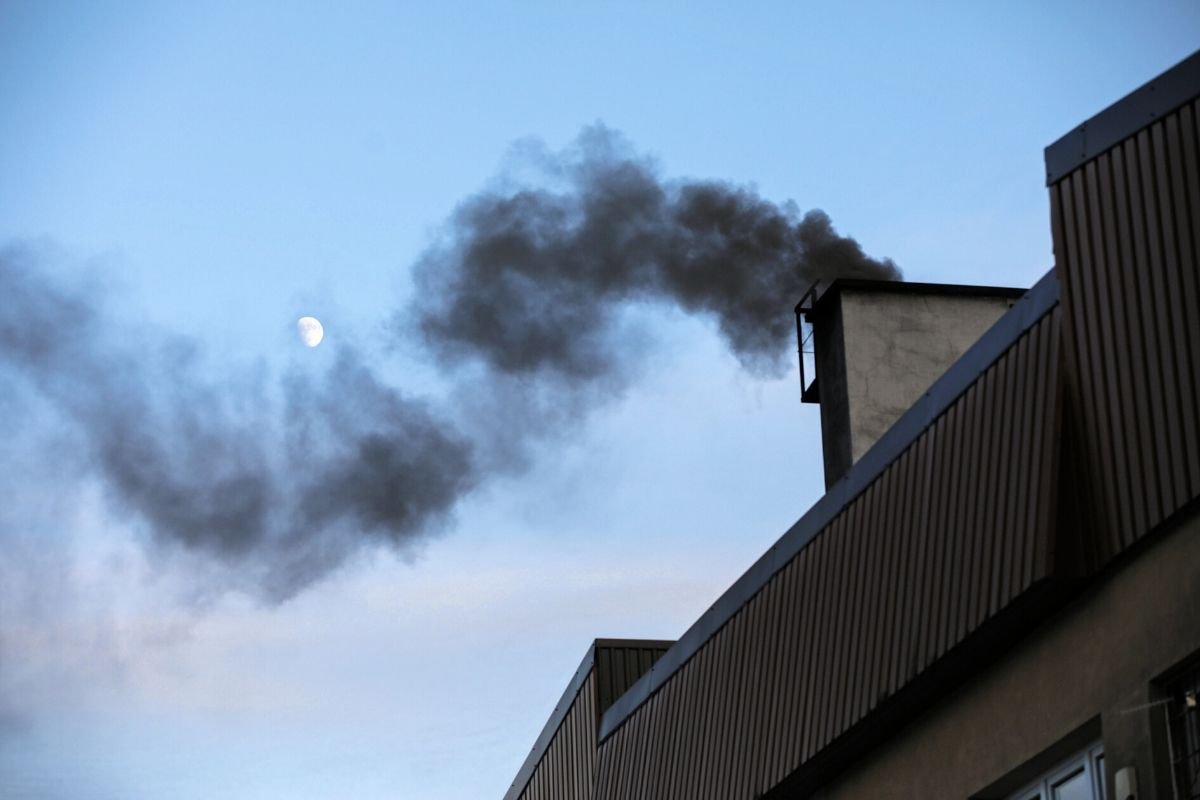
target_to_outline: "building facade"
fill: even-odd
[[[1200,267],[1200,52],[1070,132],[1045,151],[1056,267],[1022,297],[1008,299],[995,321],[877,438],[843,447],[826,494],[673,644],[655,643],[619,695],[600,705],[594,661],[575,678],[505,799],[520,798],[1014,798],[1200,798]],[[833,403],[835,383],[819,367],[821,403]]]

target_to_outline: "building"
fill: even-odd
[[[673,644],[595,643],[506,796],[506,800],[665,798],[1200,798],[1200,267],[1200,56],[1199,52],[1072,131],[1045,150],[1056,267],[1019,299],[1006,290],[835,284],[810,294],[798,309],[813,359],[805,373],[805,397],[822,402],[828,492]],[[886,304],[929,323],[913,341],[955,339],[925,367],[942,373],[924,390],[916,378],[894,398],[854,384],[862,362],[863,304]]]

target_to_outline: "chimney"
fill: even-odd
[[[802,402],[820,403],[826,489],[841,479],[851,467],[989,327],[999,319],[1026,290],[1013,288],[840,279],[827,284],[814,283],[796,308],[800,346]]]

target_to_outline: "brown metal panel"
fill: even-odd
[[[756,685],[760,678],[757,669],[762,656],[763,618],[762,610],[766,587],[753,598],[740,615],[743,619],[744,638],[741,647],[734,652],[734,669],[729,677],[736,688],[733,693],[737,698],[729,716],[729,727],[721,736],[718,749],[718,757],[723,765],[721,785],[725,787],[721,796],[731,797],[741,795],[748,765],[744,752],[756,711],[753,704]]]
[[[667,788],[674,766],[679,727],[678,709],[679,705],[675,700],[675,694],[688,669],[686,665],[678,674],[678,679],[668,682],[652,698],[657,702],[661,721],[657,727],[657,731],[660,743],[657,759],[657,769],[647,778],[647,796],[653,798],[664,798],[668,796]]]
[[[944,453],[946,464],[938,485],[940,499],[937,509],[936,518],[940,536],[943,542],[944,556],[939,592],[935,599],[938,614],[935,623],[938,655],[953,644],[955,622],[953,612],[963,565],[963,550],[961,537],[953,524],[953,511],[957,498],[963,455],[960,415],[962,397],[943,414],[947,442]]]
[[[1028,336],[1031,379],[1030,384],[1031,393],[1028,408],[1029,422],[1023,460],[1027,466],[1023,494],[1027,501],[1024,514],[1017,517],[1017,524],[1028,532],[1023,538],[1018,560],[1022,566],[1019,588],[1023,589],[1030,585],[1037,568],[1037,550],[1040,546],[1040,528],[1043,516],[1048,513],[1045,500],[1047,490],[1043,487],[1044,475],[1052,474],[1044,469],[1046,453],[1057,446],[1057,431],[1047,424],[1047,418],[1052,412],[1050,404],[1049,366],[1050,354],[1047,316],[1032,328]]]
[[[1106,378],[1113,352],[1111,336],[1104,318],[1106,271],[1104,257],[1102,232],[1096,229],[1099,222],[1096,203],[1096,163],[1094,159],[1077,173],[1075,184],[1075,223],[1081,248],[1078,261],[1071,266],[1078,271],[1086,295],[1080,299],[1077,327],[1088,348],[1089,369],[1079,377],[1082,392],[1090,392],[1095,415],[1087,429],[1092,445],[1092,454],[1088,461],[1098,475],[1096,500],[1101,502],[1101,532],[1105,546],[1113,553],[1119,548],[1121,531],[1129,529],[1128,521],[1123,519],[1122,484],[1116,472],[1116,433],[1121,423]]]
[[[766,654],[758,694],[759,723],[753,727],[753,737],[750,744],[751,752],[756,754],[760,767],[755,783],[759,794],[774,773],[774,749],[782,732],[782,725],[777,713],[783,699],[779,688],[790,681],[782,673],[789,638],[785,630],[785,619],[791,611],[787,599],[790,589],[790,582],[787,578],[795,564],[794,560],[781,571],[764,591],[768,593],[763,614],[768,617],[767,626]]]
[[[1014,412],[1015,383],[1013,375],[1016,370],[1014,354],[1011,349],[999,359],[998,367],[1001,371],[999,388],[1001,409],[999,420],[993,422],[996,438],[996,465],[995,480],[991,488],[992,500],[990,518],[992,522],[993,556],[989,593],[989,616],[999,610],[1004,604],[1002,587],[1010,565],[1005,561],[1005,551],[1009,532],[1005,526],[1004,512],[1007,505],[1009,470],[1012,457],[1010,449]]]
[[[914,672],[920,672],[932,659],[936,644],[936,599],[939,595],[943,578],[945,537],[936,512],[941,493],[940,480],[945,466],[947,434],[945,417],[935,422],[925,434],[931,439],[931,448],[924,473],[925,485],[923,489],[924,502],[922,518],[926,544],[925,555],[927,572],[920,586],[918,650],[918,659]]]
[[[1098,509],[1106,493],[1098,491],[1100,481],[1096,473],[1100,459],[1093,451],[1096,438],[1092,430],[1097,423],[1098,414],[1094,406],[1095,395],[1080,377],[1092,374],[1091,351],[1088,345],[1091,337],[1078,323],[1065,329],[1069,371],[1068,381],[1073,390],[1067,399],[1072,403],[1071,418],[1082,437],[1072,445],[1082,454],[1078,466],[1082,475],[1078,485],[1088,494],[1087,509]],[[1076,196],[1080,189],[1081,176],[1078,171],[1057,187],[1062,240],[1056,243],[1056,257],[1063,286],[1063,298],[1071,320],[1086,320],[1087,272],[1079,269],[1078,263],[1085,258],[1081,251],[1086,245],[1086,239],[1080,240]],[[1091,521],[1100,532],[1106,529],[1107,514],[1099,509]]]
[[[733,668],[730,677],[737,687],[737,691],[733,693],[737,699],[729,712],[727,733],[722,736],[717,749],[717,756],[723,764],[721,772],[727,797],[739,795],[747,764],[738,754],[744,747],[751,723],[754,683],[759,679],[755,668],[761,654],[762,618],[761,611],[764,592],[759,592],[750,602],[742,613],[743,644],[734,653]]]
[[[812,675],[811,705],[809,711],[809,730],[806,739],[804,755],[805,760],[816,752],[823,743],[829,693],[827,686],[837,635],[837,620],[841,605],[839,593],[842,583],[839,572],[845,565],[842,556],[845,542],[839,534],[845,520],[839,516],[821,536],[828,539],[822,574],[818,579],[822,585],[821,593],[822,597],[818,637],[814,645],[814,661]]]
[[[794,677],[793,684],[788,691],[783,711],[786,722],[786,733],[781,743],[778,761],[780,774],[784,776],[798,760],[806,723],[804,712],[805,693],[811,678],[804,666],[810,654],[815,617],[814,583],[814,559],[818,545],[815,541],[802,550],[797,559],[794,583],[796,613],[800,623],[792,646],[793,654],[788,673]]]
[[[780,680],[777,667],[781,654],[779,622],[783,604],[781,598],[786,587],[778,574],[762,591],[763,599],[757,613],[763,620],[758,662],[754,670],[754,691],[753,714],[746,746],[749,754],[748,760],[753,760],[754,767],[744,781],[749,789],[762,785],[770,768],[769,743],[777,734],[777,728],[771,727],[775,706],[775,688]]]
[[[798,721],[791,715],[793,699],[798,695],[803,679],[797,672],[803,626],[806,611],[800,601],[802,586],[801,576],[806,565],[810,550],[806,547],[781,572],[779,578],[783,591],[779,624],[780,654],[772,698],[773,708],[768,728],[773,733],[766,743],[769,760],[767,785],[772,785],[786,774],[784,764]]]
[[[1182,462],[1180,491],[1183,502],[1191,497],[1192,478],[1199,470],[1190,459],[1188,443],[1195,441],[1195,406],[1190,389],[1191,359],[1188,350],[1188,333],[1185,321],[1187,309],[1184,303],[1184,290],[1177,219],[1171,183],[1171,174],[1179,171],[1179,154],[1172,154],[1167,150],[1166,119],[1152,126],[1150,133],[1156,173],[1157,198],[1160,211],[1160,231],[1164,264],[1163,275],[1170,312],[1172,349],[1174,354],[1173,369],[1178,381],[1171,387],[1169,400],[1178,404],[1178,416],[1183,426],[1176,430],[1175,439]]]
[[[920,573],[913,590],[916,598],[914,606],[914,634],[908,673],[909,679],[919,673],[925,666],[928,640],[928,607],[933,583],[936,579],[934,572],[934,552],[936,545],[936,532],[931,521],[931,511],[934,488],[934,478],[937,461],[935,454],[939,449],[942,437],[939,425],[932,425],[921,438],[920,462],[914,466],[918,471],[918,493],[920,501],[917,529],[918,536],[917,557]]]
[[[828,562],[827,554],[830,538],[826,533],[816,538],[808,547],[810,561],[804,581],[806,588],[804,596],[805,616],[805,634],[803,640],[803,659],[800,674],[803,679],[797,705],[799,712],[796,718],[800,727],[792,747],[790,763],[799,764],[811,754],[810,744],[814,728],[816,688],[816,674],[825,605],[828,601],[828,593],[823,578]]]
[[[888,649],[888,617],[892,610],[892,594],[895,575],[894,554],[896,544],[894,522],[894,511],[896,496],[896,472],[894,463],[880,478],[876,514],[871,526],[871,558],[875,565],[868,579],[874,601],[871,605],[870,631],[866,640],[866,652],[860,669],[860,690],[858,718],[862,718],[874,708],[883,689],[883,652]]]
[[[979,548],[973,520],[973,515],[977,502],[977,472],[980,465],[980,427],[977,423],[977,412],[979,381],[975,381],[956,405],[963,434],[964,448],[970,457],[964,459],[962,468],[959,472],[961,479],[959,486],[953,526],[963,543],[964,563],[959,582],[956,639],[961,640],[970,628],[971,620],[971,601],[974,591],[971,576],[971,567],[978,556]]]
[[[831,687],[830,740],[849,725],[849,704],[855,678],[854,670],[862,624],[865,544],[865,533],[873,497],[877,484],[871,484],[855,502],[847,521],[847,542],[849,549],[849,571],[845,606],[846,616],[839,638],[840,662],[834,673],[834,680]]]
[[[835,602],[828,574],[832,568],[835,539],[831,534],[832,524],[812,543],[815,558],[811,580],[812,625],[806,656],[804,700],[802,718],[803,730],[795,763],[807,760],[815,750],[820,720],[822,664],[826,656],[825,642],[830,625],[828,621]]]
[[[581,774],[580,789],[582,798],[591,798],[595,778],[597,741],[597,727],[592,721],[599,718],[596,707],[595,676],[594,671],[588,682],[589,685],[585,700],[586,706],[583,722],[583,739],[584,745],[589,755],[586,772]]]
[[[982,589],[990,543],[986,535],[984,520],[986,510],[983,500],[983,487],[987,485],[990,441],[988,420],[993,410],[994,394],[992,387],[995,375],[993,371],[986,371],[972,388],[975,401],[971,409],[972,415],[970,422],[974,457],[969,466],[972,482],[969,487],[969,513],[966,521],[969,546],[973,555],[968,567],[968,584],[965,589],[967,596],[967,627],[974,630],[984,613],[983,604],[984,593]]]
[[[735,788],[738,766],[726,751],[732,749],[744,733],[742,716],[746,713],[749,693],[749,683],[753,680],[749,658],[756,633],[754,624],[756,620],[752,610],[757,608],[761,600],[761,593],[754,596],[743,610],[732,621],[734,639],[726,669],[721,682],[721,689],[731,701],[723,707],[719,729],[715,732],[714,741],[708,742],[707,758],[711,760],[715,779],[705,784],[705,794],[712,797],[731,796]]]
[[[1033,420],[1030,414],[1035,377],[1032,371],[1037,361],[1031,357],[1031,331],[1020,338],[1009,352],[1014,364],[1010,376],[1013,383],[1012,428],[1007,455],[1008,480],[1004,509],[1004,535],[1006,540],[1004,549],[1005,573],[1001,588],[1001,596],[1005,605],[1019,592],[1022,572],[1021,551],[1029,531],[1021,525],[1022,511],[1032,502],[1025,485],[1030,457],[1028,437]]]
[[[897,461],[888,469],[883,478],[885,489],[880,507],[881,514],[876,528],[878,561],[880,572],[878,598],[870,657],[865,669],[864,682],[866,693],[866,707],[868,711],[876,706],[880,697],[887,691],[887,663],[892,644],[890,639],[892,616],[899,573],[897,558],[899,538],[898,533],[899,478]]]
[[[964,542],[960,532],[954,523],[955,509],[960,491],[961,474],[965,456],[963,445],[964,433],[961,422],[962,402],[961,397],[944,415],[948,437],[947,456],[951,469],[945,474],[941,489],[941,501],[938,512],[939,525],[946,542],[946,567],[940,595],[938,599],[939,608],[938,631],[944,647],[949,647],[956,639],[957,621],[956,617],[957,601],[964,562]]]
[[[849,615],[850,577],[854,566],[851,560],[850,538],[847,534],[856,503],[835,521],[832,530],[835,554],[830,565],[835,584],[829,589],[834,599],[824,646],[821,648],[822,658],[819,688],[822,703],[818,706],[819,726],[814,751],[828,743],[835,728],[833,718],[836,712],[834,689],[843,660],[845,645],[844,633]]]
[[[620,773],[620,760],[619,755],[623,746],[624,735],[611,737],[601,745],[599,756],[600,760],[597,771],[597,781],[595,797],[599,800],[612,800],[616,797],[614,789],[616,779]]]
[[[794,632],[786,672],[793,679],[784,693],[784,700],[781,711],[784,722],[784,732],[780,739],[776,761],[776,770],[778,777],[782,778],[796,762],[796,757],[804,726],[803,711],[804,691],[809,681],[809,677],[804,670],[803,665],[808,653],[814,615],[811,599],[815,545],[811,543],[797,554],[791,580],[793,601],[791,605],[795,620]]]
[[[927,578],[927,568],[925,544],[928,532],[926,504],[927,500],[928,477],[926,471],[930,460],[929,451],[932,444],[932,438],[926,433],[912,447],[913,457],[908,469],[912,470],[910,528],[908,542],[911,549],[909,553],[910,567],[908,574],[905,615],[902,621],[902,635],[900,639],[901,663],[897,685],[902,685],[914,675],[917,669],[921,590]]]
[[[613,772],[611,756],[618,737],[614,736],[599,744],[596,757],[595,781],[592,800],[603,800],[608,797],[608,788]]]
[[[850,724],[850,698],[853,693],[853,684],[857,677],[855,667],[862,629],[862,614],[864,603],[866,548],[866,530],[878,482],[867,488],[854,505],[848,518],[849,571],[846,601],[846,618],[839,637],[840,662],[835,672],[831,692],[832,709],[829,720],[833,727],[829,739]]]
[[[625,798],[636,798],[644,784],[645,761],[648,755],[650,737],[649,733],[653,723],[652,706],[647,702],[637,716],[632,732],[632,755],[625,768],[629,776],[624,795]]]
[[[1180,110],[1178,115],[1179,129],[1178,134],[1180,159],[1174,174],[1182,196],[1179,206],[1183,214],[1179,228],[1188,234],[1190,252],[1186,254],[1183,263],[1188,289],[1188,307],[1192,309],[1200,307],[1200,138],[1197,134],[1197,126],[1200,115],[1200,102]],[[1189,316],[1189,347],[1193,359],[1200,358],[1200,320],[1194,314]],[[1200,398],[1200,369],[1194,369],[1191,374],[1193,396]]]
[[[1084,437],[1078,444],[1082,451],[1081,465],[1086,472],[1085,486],[1089,492],[1089,504],[1095,511],[1090,534],[1108,548],[1121,528],[1117,525],[1116,490],[1108,465],[1112,458],[1109,436],[1112,427],[1106,395],[1099,380],[1106,352],[1096,327],[1096,282],[1100,279],[1092,267],[1095,261],[1087,218],[1086,175],[1083,169],[1073,175],[1069,192],[1064,197],[1064,216],[1073,246],[1066,270],[1075,286],[1068,296],[1072,322],[1070,333],[1074,341],[1078,367],[1072,378],[1083,412],[1078,421]]]
[[[1180,153],[1170,153],[1167,146],[1166,119],[1152,126],[1150,133],[1155,165],[1163,259],[1162,275],[1165,279],[1166,297],[1170,310],[1172,351],[1174,356],[1172,367],[1177,380],[1174,386],[1165,387],[1170,393],[1169,400],[1178,404],[1178,417],[1183,427],[1175,429],[1177,435],[1173,437],[1182,463],[1179,477],[1180,497],[1183,502],[1191,498],[1194,476],[1200,473],[1200,467],[1191,456],[1195,451],[1187,445],[1196,441],[1196,403],[1191,391],[1192,360],[1189,353],[1188,308],[1184,303],[1185,295],[1182,272],[1195,272],[1195,264],[1185,266],[1181,261],[1179,233],[1176,228],[1179,215],[1175,208],[1171,174],[1180,172]]]
[[[866,575],[867,596],[864,600],[864,615],[862,649],[856,665],[856,693],[851,719],[856,721],[868,713],[877,689],[877,669],[880,633],[883,627],[883,617],[886,613],[886,586],[891,566],[887,561],[886,554],[892,538],[887,522],[895,469],[889,468],[878,478],[871,517],[867,520],[868,569]]]
[[[773,709],[771,698],[777,677],[774,666],[779,661],[779,641],[777,633],[780,598],[783,587],[778,574],[763,589],[760,595],[761,599],[755,612],[760,621],[760,636],[756,648],[755,662],[751,669],[751,696],[748,717],[749,729],[744,731],[744,753],[742,757],[746,764],[746,771],[740,782],[745,792],[752,792],[754,786],[764,783],[769,761],[766,753],[767,737],[775,735],[775,730],[768,727]]]
[[[968,442],[972,456],[965,465],[964,483],[965,487],[961,525],[966,541],[967,550],[971,555],[964,572],[963,591],[964,619],[963,624],[967,630],[974,629],[979,605],[979,576],[986,542],[983,536],[980,519],[983,510],[979,488],[983,482],[986,465],[984,427],[979,422],[985,412],[984,405],[987,400],[986,388],[988,376],[985,372],[968,390],[966,403],[963,408],[965,426],[969,432]]]
[[[1173,356],[1172,329],[1170,322],[1170,303],[1162,277],[1167,268],[1164,257],[1160,210],[1155,182],[1155,169],[1150,132],[1144,129],[1136,137],[1146,224],[1147,260],[1142,268],[1148,276],[1153,304],[1150,311],[1157,325],[1159,347],[1157,360],[1162,376],[1160,395],[1164,414],[1158,425],[1165,428],[1167,469],[1164,478],[1171,490],[1166,508],[1169,514],[1181,505],[1186,492],[1183,478],[1184,464],[1177,436],[1171,434],[1182,429],[1176,402],[1170,396],[1178,380]]]
[[[703,688],[703,694],[696,700],[704,706],[697,718],[697,730],[688,749],[689,764],[687,765],[688,797],[702,797],[701,792],[715,780],[716,764],[713,751],[714,739],[728,728],[726,721],[729,708],[734,701],[732,692],[720,690],[729,685],[727,678],[736,649],[740,630],[738,615],[731,619],[720,632],[714,646],[702,651],[702,675],[700,684]]]
[[[1131,141],[1122,146],[1129,208],[1129,218],[1133,258],[1131,264],[1137,275],[1136,292],[1130,305],[1130,314],[1140,325],[1145,346],[1144,359],[1145,378],[1152,404],[1147,420],[1150,427],[1150,438],[1142,441],[1141,446],[1150,453],[1157,478],[1154,495],[1156,512],[1151,519],[1151,525],[1157,525],[1174,505],[1171,483],[1163,473],[1169,466],[1166,439],[1167,432],[1161,422],[1165,414],[1160,393],[1157,388],[1163,385],[1158,354],[1160,350],[1157,326],[1153,317],[1153,293],[1148,272],[1148,249],[1145,222],[1145,209],[1142,199],[1142,177],[1136,142]]]
[[[1200,387],[1197,383],[1197,364],[1200,360],[1200,322],[1194,310],[1200,308],[1200,272],[1197,268],[1197,230],[1200,226],[1200,186],[1189,195],[1189,159],[1194,170],[1195,145],[1193,141],[1190,155],[1186,139],[1182,132],[1191,115],[1191,108],[1184,107],[1170,117],[1165,122],[1172,167],[1169,171],[1176,232],[1178,239],[1180,278],[1182,289],[1183,312],[1180,317],[1184,330],[1182,342],[1186,349],[1189,366],[1181,371],[1184,410],[1200,408]],[[1191,446],[1188,453],[1189,469],[1192,480],[1189,490],[1190,495],[1200,492],[1200,446]],[[1184,420],[1192,425],[1185,442],[1197,443],[1196,414],[1187,414]]]
[[[995,607],[997,611],[1006,606],[1013,596],[1013,587],[1017,582],[1021,567],[1013,558],[1015,549],[1024,532],[1014,524],[1016,514],[1015,506],[1029,502],[1019,491],[1020,473],[1027,466],[1019,461],[1021,429],[1027,422],[1023,401],[1028,376],[1027,335],[1019,339],[1003,357],[1007,364],[1005,429],[1002,435],[1002,488],[998,503],[997,535],[1001,538],[997,550],[1000,569],[997,573],[997,582],[993,590],[996,598]]]
[[[1140,476],[1139,504],[1142,510],[1139,527],[1150,528],[1162,518],[1161,480],[1158,474],[1158,462],[1154,455],[1153,417],[1155,412],[1148,369],[1148,342],[1146,332],[1150,322],[1141,318],[1135,238],[1126,163],[1126,147],[1116,147],[1112,152],[1110,161],[1118,263],[1126,266],[1121,271],[1122,282],[1119,290],[1122,296],[1121,328],[1128,342],[1122,366],[1132,389],[1134,416],[1128,423],[1130,447],[1136,458],[1134,463]]]
[[[882,474],[876,484],[871,516],[867,522],[865,537],[867,567],[864,597],[864,620],[862,624],[861,652],[856,661],[856,694],[850,718],[855,723],[869,712],[878,689],[876,664],[878,660],[879,638],[887,603],[885,586],[891,567],[886,560],[885,555],[892,537],[887,523],[891,490],[895,475],[890,468]]]
[[[729,692],[719,692],[719,687],[724,685],[725,666],[732,655],[731,638],[737,631],[736,617],[726,624],[714,640],[714,644],[698,653],[700,675],[698,679],[699,691],[694,699],[696,705],[695,732],[689,739],[686,751],[687,760],[684,766],[683,785],[687,787],[683,794],[688,797],[699,797],[701,789],[711,778],[710,770],[714,768],[708,749],[719,724],[719,718],[724,706],[730,702]]]
[[[646,723],[646,716],[640,713],[633,716],[625,726],[624,736],[625,748],[620,766],[619,797],[623,800],[630,797],[636,777],[635,765],[641,751],[640,742],[641,733]]]
[[[1097,167],[1097,184],[1092,214],[1098,219],[1093,225],[1103,230],[1103,242],[1097,244],[1097,250],[1102,256],[1106,275],[1104,305],[1099,311],[1110,323],[1104,326],[1112,349],[1107,367],[1107,390],[1118,408],[1117,419],[1122,422],[1115,438],[1120,482],[1123,487],[1121,504],[1123,527],[1129,529],[1148,529],[1148,518],[1145,500],[1148,488],[1145,476],[1145,454],[1137,443],[1137,429],[1140,415],[1146,413],[1138,397],[1138,381],[1131,367],[1135,351],[1130,325],[1123,317],[1122,301],[1126,291],[1125,278],[1130,271],[1122,257],[1114,161],[1120,156],[1118,149],[1099,160]]]
[[[907,679],[910,646],[912,640],[911,631],[914,618],[913,598],[919,569],[919,556],[914,545],[917,535],[919,501],[918,478],[920,460],[919,454],[924,445],[924,437],[910,447],[902,456],[903,482],[901,527],[899,534],[905,545],[899,569],[902,577],[896,614],[894,621],[896,633],[893,642],[889,681],[889,692],[893,691]]]
[[[669,796],[668,788],[672,780],[675,760],[678,750],[679,731],[682,725],[679,714],[680,708],[677,697],[682,682],[686,681],[690,668],[690,664],[685,666],[679,671],[677,679],[667,683],[656,693],[655,698],[658,702],[662,721],[657,729],[661,742],[658,760],[658,769],[649,779],[647,784],[649,797],[664,798]]]
[[[1121,516],[1121,526],[1108,545],[1114,552],[1122,546],[1122,537],[1130,531],[1146,529],[1145,491],[1141,477],[1143,454],[1135,441],[1137,405],[1129,367],[1133,351],[1129,343],[1129,325],[1122,317],[1120,304],[1124,281],[1123,274],[1128,272],[1128,266],[1122,263],[1119,246],[1116,242],[1118,227],[1115,216],[1115,200],[1112,183],[1113,154],[1089,166],[1093,181],[1092,224],[1104,235],[1102,240],[1098,234],[1095,249],[1098,258],[1094,268],[1098,276],[1098,307],[1095,312],[1109,355],[1104,365],[1107,391],[1113,410],[1110,420],[1114,449],[1109,467],[1113,471],[1117,490],[1115,496]]]
[[[889,695],[895,686],[898,663],[896,656],[899,618],[903,612],[902,607],[907,584],[905,556],[907,549],[906,531],[907,495],[907,481],[911,472],[907,467],[912,451],[910,446],[894,463],[889,471],[889,494],[886,504],[887,513],[884,534],[886,538],[883,551],[887,577],[884,589],[886,601],[879,624],[873,695],[873,705],[881,697]]]
[[[999,369],[998,390],[999,415],[992,421],[994,448],[994,476],[987,499],[991,544],[991,566],[988,582],[988,607],[990,616],[1000,609],[1003,603],[1002,587],[1008,567],[1004,555],[1008,533],[1004,526],[1004,517],[1011,459],[1010,440],[1014,412],[1013,405],[1015,383],[1013,379],[1014,365],[1013,351],[1009,349],[992,369]]]
[[[1037,437],[1037,430],[1041,424],[1045,409],[1039,401],[1044,390],[1041,357],[1041,323],[1037,323],[1022,339],[1020,345],[1020,360],[1024,386],[1017,415],[1020,422],[1020,435],[1013,457],[1018,475],[1010,513],[1013,542],[1010,557],[1014,564],[1011,584],[1009,588],[1010,596],[1015,596],[1026,588],[1025,578],[1036,535],[1035,529],[1028,524],[1029,509],[1037,507],[1037,484],[1032,482],[1031,474],[1040,450],[1045,444]]]
[[[704,779],[710,779],[706,772],[713,766],[707,756],[706,746],[712,742],[714,719],[723,705],[731,701],[729,692],[717,693],[715,688],[721,685],[724,671],[718,661],[728,662],[731,657],[732,649],[729,645],[729,638],[736,629],[735,618],[723,627],[714,639],[712,644],[696,654],[699,672],[696,696],[689,699],[696,704],[697,715],[695,729],[691,732],[686,749],[687,760],[683,766],[682,783],[685,788],[683,795],[687,797],[698,797]]]

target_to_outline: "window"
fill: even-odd
[[[1194,800],[1200,797],[1200,698],[1200,665],[1195,665],[1186,673],[1173,680],[1167,688],[1167,719],[1175,795],[1180,800]]]
[[[1008,800],[1105,800],[1104,758],[1102,745],[1097,743],[1059,764],[1019,791],[1009,796]]]

